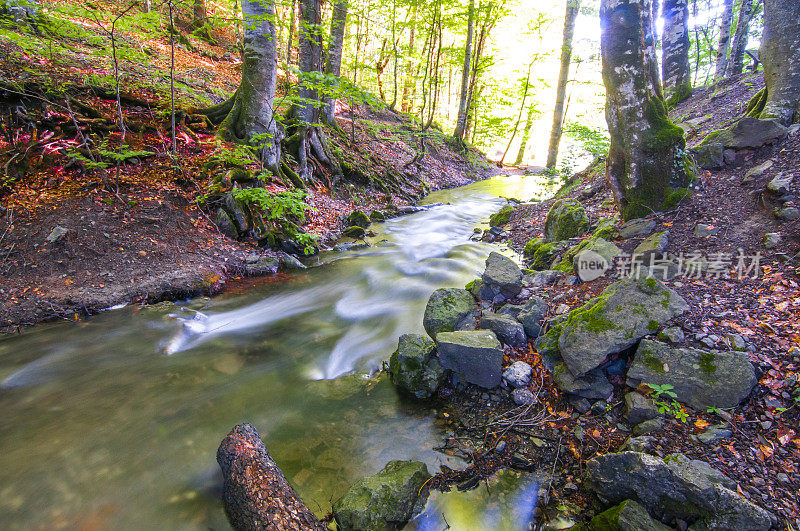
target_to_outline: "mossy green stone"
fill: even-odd
[[[564,240],[585,234],[590,228],[590,223],[582,205],[573,199],[565,198],[556,201],[551,208],[546,217],[544,228],[544,237],[547,242],[554,242]]]
[[[507,223],[513,214],[514,208],[510,205],[505,205],[501,210],[494,214],[490,216],[489,222],[490,226],[495,227],[503,225]]]
[[[362,228],[366,228],[371,224],[370,219],[363,211],[359,210],[355,210],[347,217],[346,224],[350,226],[357,226]]]

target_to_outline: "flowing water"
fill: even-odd
[[[215,458],[217,445],[234,424],[248,420],[258,428],[270,452],[311,509],[322,516],[351,483],[394,459],[421,459],[435,472],[441,463],[454,467],[464,464],[431,449],[442,442],[443,428],[437,425],[434,412],[400,399],[387,378],[368,378],[393,351],[400,333],[422,332],[421,318],[428,295],[439,286],[462,286],[481,272],[486,254],[498,247],[470,241],[473,229],[504,204],[503,196],[527,199],[548,194],[548,182],[540,177],[506,176],[431,194],[423,203],[438,204],[425,211],[373,225],[372,247],[314,256],[314,266],[281,282],[258,281],[242,293],[231,292],[213,299],[107,311],[79,324],[63,323],[39,326],[23,334],[0,340],[0,527],[5,529],[56,528],[115,529],[228,529],[219,499],[220,480]],[[514,528],[531,508],[531,480],[509,474],[496,479],[497,489],[433,496],[428,512],[409,526],[419,529],[439,529],[442,514],[451,522],[483,522],[471,528]]]

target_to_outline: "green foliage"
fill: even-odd
[[[255,160],[252,148],[246,145],[235,144],[230,147],[224,146],[214,152],[209,158],[213,161],[235,167],[240,167],[252,164]]]
[[[306,191],[298,190],[289,190],[275,193],[263,188],[256,187],[233,190],[233,198],[252,207],[263,213],[265,223],[286,234],[303,247],[305,254],[310,254],[314,252],[317,243],[316,236],[298,229],[296,223],[302,223],[305,219],[305,213],[311,207],[304,201],[307,196]]]
[[[608,154],[610,147],[610,139],[607,133],[599,128],[593,128],[574,122],[567,122],[564,128],[564,133],[579,142],[586,151],[596,157],[604,157]]]
[[[119,165],[127,160],[135,158],[148,157],[156,154],[153,152],[142,150],[135,150],[124,144],[117,147],[109,147],[107,138],[102,140],[99,146],[88,156],[76,149],[68,150],[67,155],[82,163],[88,171],[103,170],[115,165]]]
[[[685,409],[677,400],[677,394],[673,391],[674,386],[667,384],[659,385],[647,383],[646,385],[653,391],[653,402],[658,408],[659,413],[673,416],[675,419],[685,423],[688,419],[688,415]]]

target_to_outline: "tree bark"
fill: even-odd
[[[580,0],[568,0],[566,8],[562,45],[561,64],[557,86],[555,107],[548,152],[546,167],[552,169],[556,165],[562,131],[565,98],[572,52],[572,41],[574,33],[575,22],[578,14],[580,4]]]
[[[206,23],[207,19],[207,13],[206,4],[205,0],[193,0],[193,28],[197,29],[201,27]]]
[[[524,128],[520,146],[514,165],[519,167],[523,162],[524,156],[529,139],[533,121],[533,117],[536,112],[537,105],[535,102],[529,106],[528,112]]]
[[[743,63],[745,50],[749,39],[749,25],[752,15],[753,0],[742,0],[738,18],[737,26],[731,48],[731,56],[726,75],[731,76],[741,74],[743,70]]]
[[[268,452],[256,429],[250,423],[235,426],[223,440],[217,451],[217,461],[222,471],[224,482],[222,497],[226,513],[233,528],[237,530],[288,529],[322,531],[328,529],[313,514],[295,492]]]
[[[343,47],[347,16],[348,8],[348,0],[337,0],[334,5],[331,19],[330,42],[327,57],[325,73],[338,79],[341,74],[341,67]],[[335,125],[335,114],[336,98],[327,98],[324,116],[324,121],[329,124]]]
[[[453,135],[458,141],[463,139],[466,127],[468,109],[467,105],[470,73],[470,64],[472,53],[472,45],[474,21],[474,0],[470,0],[468,15],[467,35],[466,39],[465,48],[464,60],[462,72],[462,82],[459,100],[459,108],[457,116],[456,125]]]
[[[716,59],[715,78],[718,80],[724,78],[727,67],[731,25],[733,10],[733,0],[724,0],[724,6],[720,30]]]
[[[274,0],[242,0],[242,11],[244,22],[244,60],[241,83],[234,96],[230,110],[220,127],[221,135],[228,140],[239,142],[248,142],[256,135],[265,134],[269,137],[261,150],[263,165],[274,173],[279,174],[280,146],[284,133],[275,120],[273,106],[277,80],[277,43],[274,23],[275,11]],[[221,108],[228,107],[224,103]]]
[[[765,106],[760,116],[763,119],[775,119],[786,125],[800,121],[800,3],[796,0],[765,0],[764,25],[761,48],[759,55],[764,67],[764,74],[767,96]]]
[[[294,36],[295,28],[295,12],[296,0],[292,0],[289,11],[290,24],[288,32],[287,40],[286,57],[286,64],[291,66],[291,53],[293,45]]]
[[[662,74],[664,94],[668,104],[673,107],[691,96],[692,88],[689,54],[690,42],[689,38],[688,25],[689,12],[688,7],[688,0],[665,0],[663,6],[664,29],[662,40]]]
[[[519,129],[524,111],[529,89],[531,73],[534,62],[533,60],[529,65],[523,89],[523,94],[517,118],[514,125],[511,136],[509,140],[506,148],[500,161],[501,166],[509,152],[514,139]]]
[[[682,164],[675,164],[685,145],[683,131],[669,120],[658,80],[658,66],[653,35],[650,0],[602,0],[600,10],[602,68],[606,94],[606,118],[611,139],[611,145],[606,168],[606,178],[624,220],[640,217],[661,209],[669,189],[685,186]]]

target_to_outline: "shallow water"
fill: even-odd
[[[460,286],[481,273],[486,255],[498,247],[469,241],[474,228],[505,203],[499,196],[527,199],[548,194],[547,180],[512,175],[432,194],[422,203],[444,203],[425,211],[373,225],[373,247],[314,256],[316,266],[292,276],[288,282],[259,282],[244,294],[228,293],[214,299],[108,311],[79,324],[64,323],[39,326],[22,335],[0,339],[0,520],[2,528],[228,529],[219,500],[220,481],[214,455],[219,442],[234,424],[248,420],[258,428],[270,452],[308,505],[321,516],[350,483],[395,459],[421,459],[435,472],[442,463],[456,468],[458,461],[432,450],[443,439],[433,411],[402,401],[386,378],[368,378],[393,351],[399,334],[422,331],[421,317],[428,295],[439,286]],[[457,522],[464,499],[473,508],[468,521],[489,522],[473,528],[514,529],[507,516],[492,517],[501,501],[492,496],[454,493],[436,495],[437,513],[450,514]],[[503,496],[514,500],[532,488],[527,479],[501,480]],[[413,528],[432,529],[417,522]]]

